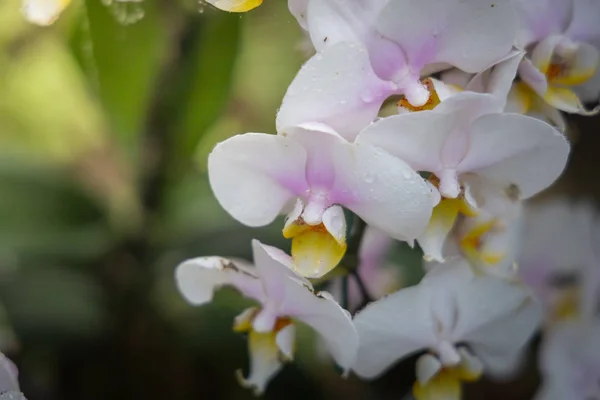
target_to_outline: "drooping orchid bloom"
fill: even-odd
[[[403,290],[372,303],[355,316],[354,323],[359,335],[360,345],[356,361],[352,369],[361,377],[374,379],[402,359],[424,350],[428,352],[417,359],[416,369],[417,381],[412,389],[416,400],[460,399],[461,381],[474,381],[484,373],[495,375],[505,375],[511,372],[519,358],[522,349],[537,327],[540,320],[540,310],[524,288],[490,276],[475,277],[465,261],[461,260],[434,269],[427,274],[420,284]]]
[[[546,103],[555,108],[566,112],[587,115],[596,113],[599,109],[587,110],[582,102],[595,101],[600,97],[600,27],[598,23],[600,16],[600,3],[592,0],[519,0],[514,2],[520,21],[520,30],[516,45],[528,51],[528,57],[521,64],[519,71],[520,82],[515,85],[514,95],[521,108],[528,110],[539,103],[535,96],[540,96]],[[538,106],[537,112],[544,112],[548,115],[548,109]],[[557,120],[556,114],[549,113],[548,117]]]
[[[219,202],[238,221],[250,226],[262,226],[270,223],[283,211],[288,214],[283,233],[285,237],[292,238],[292,253],[295,271],[306,277],[320,277],[336,266],[346,251],[346,223],[342,206],[351,210],[366,222],[386,232],[396,239],[409,241],[420,235],[427,224],[434,203],[429,186],[416,172],[402,161],[371,145],[350,143],[325,124],[312,123],[290,128],[279,135],[252,133],[235,136],[217,145],[208,158],[210,184]]]
[[[71,0],[23,0],[21,10],[27,21],[37,25],[46,26],[50,25],[55,22],[66,7],[70,4]]]
[[[443,101],[432,110],[401,114],[381,119],[364,130],[357,139],[357,143],[368,143],[382,148],[405,161],[416,170],[429,172],[433,174],[430,180],[438,189],[442,199],[436,207],[426,232],[418,240],[428,259],[444,261],[442,251],[445,240],[459,214],[475,216],[480,203],[485,203],[487,198],[497,197],[498,188],[508,200],[515,201],[528,198],[552,184],[564,169],[569,151],[569,144],[562,134],[544,122],[530,117],[514,114],[498,114],[504,105],[493,95],[468,92],[462,92]],[[478,200],[472,194],[476,190],[478,194]]]
[[[295,320],[301,321],[314,329],[321,337],[335,361],[346,371],[355,359],[358,343],[357,335],[348,312],[339,306],[328,293],[315,291],[309,282],[292,271],[292,259],[280,250],[253,240],[252,244],[254,256],[255,267],[232,261],[219,257],[204,257],[186,261],[178,266],[176,272],[176,281],[180,291],[190,304],[199,306],[211,302],[214,291],[223,286],[232,286],[245,296],[259,303],[259,307],[253,307],[245,310],[234,321],[234,331],[248,333],[249,347],[251,362],[250,373],[247,378],[239,376],[242,384],[253,389],[258,394],[262,393],[271,379],[282,368],[282,361],[291,361],[294,355]]]
[[[442,66],[446,68],[454,66],[470,73],[477,73],[498,61],[510,51],[514,40],[514,27],[516,23],[510,2],[487,0],[430,0],[422,1],[400,0],[350,0],[289,0],[289,8],[309,35],[318,54],[313,57],[326,57],[325,50],[342,42],[353,43],[366,49],[366,61],[354,61],[365,66],[355,77],[355,86],[371,80],[372,73],[387,84],[387,95],[383,96],[380,82],[374,82],[373,88],[366,87],[360,98],[378,110],[385,98],[392,94],[403,94],[411,105],[419,107],[428,101],[430,93],[420,81],[422,75]],[[349,115],[358,112],[359,98],[345,98],[346,103],[336,107],[345,110],[344,114]],[[297,76],[298,86],[310,85],[310,81],[302,72]],[[349,58],[328,61],[343,69]],[[370,120],[377,114],[372,114]]]

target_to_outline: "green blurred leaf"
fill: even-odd
[[[102,210],[87,196],[62,174],[65,171],[59,168],[53,169],[42,163],[38,165],[20,162],[16,158],[0,157],[0,218],[0,263],[15,256],[19,262],[24,258],[54,256],[73,258],[89,258],[102,253],[110,244],[110,233],[105,225]]]
[[[234,15],[226,13],[216,13],[201,19],[202,23],[188,50],[190,57],[186,62],[180,83],[181,92],[178,104],[179,110],[179,116],[176,126],[174,139],[175,143],[174,148],[175,154],[186,161],[191,158],[202,136],[220,115],[229,97],[235,61],[239,48],[240,26],[240,18]]]
[[[61,268],[40,264],[36,268],[25,269],[8,281],[2,282],[2,298],[17,333],[22,337],[37,337],[41,339],[62,340],[69,341],[74,339],[101,335],[104,331],[107,316],[102,306],[101,290],[88,276]],[[39,337],[44,334],[44,338]]]
[[[89,33],[97,82],[100,96],[111,121],[115,132],[120,142],[131,155],[136,155],[136,145],[140,135],[150,100],[155,88],[155,82],[165,58],[169,35],[157,1],[150,0],[142,2],[146,15],[139,21],[131,25],[123,25],[112,15],[110,6],[104,6],[100,0],[86,0]]]

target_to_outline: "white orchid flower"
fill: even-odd
[[[223,286],[232,286],[245,296],[258,302],[259,306],[245,310],[236,319],[234,325],[235,331],[248,333],[251,364],[249,377],[240,379],[243,384],[254,389],[256,393],[262,393],[269,381],[282,367],[282,362],[293,359],[294,352],[295,320],[301,321],[314,329],[325,343],[334,360],[346,371],[355,359],[358,343],[357,334],[352,324],[350,314],[339,306],[327,292],[315,292],[310,283],[292,272],[292,259],[280,250],[253,240],[252,244],[254,256],[255,267],[232,261],[219,257],[204,257],[186,261],[178,266],[176,272],[176,282],[181,293],[192,305],[203,305],[211,301],[215,290]]]
[[[491,276],[475,277],[465,260],[461,260],[435,269],[428,273],[419,285],[404,289],[369,305],[355,316],[354,323],[359,334],[360,346],[353,370],[361,377],[372,378],[379,376],[399,361],[413,354],[426,351],[418,360],[416,367],[417,379],[413,391],[417,400],[460,399],[460,381],[474,381],[484,372],[494,374],[505,374],[513,369],[522,349],[538,325],[540,313],[538,305],[529,298],[526,289]]]
[[[26,20],[36,25],[47,26],[55,22],[66,7],[70,4],[71,0],[23,0],[21,10]]]
[[[405,161],[416,170],[429,172],[433,174],[430,180],[443,198],[435,208],[427,230],[418,240],[428,259],[443,261],[444,257],[442,253],[444,242],[459,214],[475,217],[479,205],[471,192],[477,190],[479,198],[497,197],[489,188],[495,188],[513,201],[529,198],[554,182],[564,169],[569,152],[569,144],[561,133],[542,121],[530,117],[514,114],[498,114],[503,106],[494,95],[464,92],[447,99],[431,110],[402,114],[381,119],[364,130],[357,139],[357,143],[368,143],[382,148]]]
[[[342,207],[348,208],[369,224],[377,227],[396,239],[411,240],[420,235],[426,226],[434,203],[430,189],[425,181],[405,163],[382,150],[365,143],[350,143],[326,125],[314,123],[288,129],[285,134],[276,135],[250,133],[233,137],[217,145],[208,158],[210,184],[219,202],[238,221],[250,226],[260,226],[270,224],[282,210],[287,209],[288,214],[283,235],[292,239],[292,253],[295,270],[303,276],[320,277],[336,266],[346,251],[346,223]]]
[[[308,31],[315,49],[320,52],[341,42],[356,42],[367,50],[369,68],[362,71],[366,76],[373,72],[381,79],[389,83],[392,94],[403,94],[411,105],[419,107],[427,104],[430,94],[419,79],[425,71],[432,71],[441,65],[454,66],[471,73],[479,72],[495,62],[509,52],[514,40],[514,29],[516,22],[510,3],[487,0],[427,0],[423,1],[399,0],[353,0],[349,1],[335,0],[289,0],[289,6],[301,26]],[[348,115],[352,113],[354,99],[347,99],[346,109]],[[376,94],[366,97],[375,102]]]
[[[600,30],[598,22],[600,15],[600,3],[592,0],[516,0],[515,4],[521,27],[517,42],[518,46],[528,50],[528,57],[521,64],[519,71],[521,82],[516,85],[514,94],[522,108],[529,109],[539,104],[536,97],[539,96],[552,107],[566,112],[587,115],[596,113],[599,109],[587,110],[582,102],[599,100],[600,94]],[[547,108],[538,107],[538,112],[548,112]]]
[[[540,349],[539,365],[542,375],[542,385],[534,400],[584,400],[598,398],[600,390],[600,321],[597,317],[593,320],[581,321],[567,321],[554,326],[544,334],[544,339]]]

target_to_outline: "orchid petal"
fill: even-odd
[[[530,197],[552,184],[562,172],[566,164],[570,148],[568,141],[561,133],[542,121],[530,117],[514,114],[497,114],[484,116],[475,121],[472,127],[470,150],[467,156],[461,162],[458,169],[462,172],[473,172],[490,179],[506,185],[516,185],[522,199]]]
[[[482,332],[488,332],[494,329],[504,332],[506,324],[512,321],[521,322],[513,319],[520,309],[532,301],[526,288],[509,282],[503,279],[489,276],[483,276],[474,279],[457,293],[457,300],[458,317],[452,333],[453,339],[457,341],[479,342],[485,345],[488,338]],[[507,347],[513,338],[506,338]]]
[[[424,385],[432,379],[442,368],[442,364],[439,359],[431,354],[424,354],[418,358],[415,368],[416,372],[417,381],[422,385]]]
[[[570,23],[573,12],[573,0],[518,0],[513,2],[520,22],[520,31],[518,35],[517,42],[519,47],[524,48],[529,45],[553,34],[563,33]]]
[[[393,0],[383,9],[377,23],[381,33],[400,45],[407,57],[409,65],[419,69],[428,64],[441,62],[450,64],[467,72],[475,73],[481,71],[509,52],[513,43],[516,20],[510,2],[486,0],[422,0],[417,2],[409,0]]]
[[[521,62],[518,69],[519,76],[522,80],[524,82],[540,96],[544,96],[544,95],[548,89],[548,82],[546,76],[535,66],[531,60],[525,58]]]
[[[285,357],[286,361],[290,361],[294,358],[296,329],[295,324],[291,323],[276,333],[275,339],[277,346],[283,357]]]
[[[278,133],[284,133],[290,128],[306,122],[320,122],[328,124],[346,139],[352,141],[361,129],[368,125],[377,115],[384,100],[396,91],[395,85],[377,77],[372,69],[366,49],[359,44],[353,43],[341,42],[324,49],[315,55],[305,64],[289,87],[277,116],[276,124]]]
[[[254,262],[264,288],[264,292],[269,299],[277,303],[282,302],[285,294],[283,282],[289,277],[295,279],[302,280],[302,278],[296,275],[293,271],[294,266],[291,257],[281,250],[271,246],[264,245],[257,240],[253,238],[252,245]],[[305,283],[310,284],[307,280]]]
[[[525,54],[523,51],[514,50],[504,59],[492,67],[474,76],[472,80],[466,85],[466,90],[482,93],[489,93],[494,95],[504,106],[509,92],[517,73],[518,68]]]
[[[365,143],[358,143],[332,155],[336,165],[336,181],[332,191],[333,201],[343,205],[354,212],[368,224],[377,227],[396,239],[403,240],[413,239],[423,232],[431,215],[433,204],[433,197],[430,189],[426,182],[410,167],[401,160],[375,147]]]
[[[523,356],[523,348],[540,326],[542,314],[540,304],[530,299],[520,308],[496,323],[479,329],[468,337],[469,345],[485,365],[486,372],[498,378],[506,379],[512,375],[518,368]],[[510,331],[510,335],[505,334]]]
[[[305,179],[306,152],[300,144],[280,136],[256,133],[235,136],[217,145],[209,156],[208,165],[210,183],[216,197],[222,207],[236,219],[249,226],[261,226],[271,223],[282,209],[296,194],[304,192],[307,186]]]
[[[234,263],[229,260],[219,257],[201,257],[183,262],[176,268],[175,275],[177,285],[179,290],[189,303],[196,305],[202,305],[211,301],[213,297],[213,293],[222,286],[232,286],[244,295],[260,302],[265,301],[265,296],[261,282],[254,269],[240,263]]]
[[[600,3],[595,0],[572,0],[573,4],[573,13],[571,22],[564,35],[570,38],[570,39],[582,42],[596,42],[600,41],[600,26],[598,23],[598,17],[600,14]]]
[[[324,342],[328,350],[336,362],[342,369],[347,370],[355,360],[358,344],[358,336],[352,322],[350,314],[345,310],[326,292],[314,292],[305,286],[288,279],[285,286],[286,292],[286,298],[282,308],[282,313],[303,322],[315,330]]]
[[[360,346],[353,370],[360,376],[364,378],[374,378],[382,373],[398,361],[422,349],[428,348],[436,343],[435,333],[435,324],[430,311],[430,299],[427,291],[419,286],[413,286],[399,291],[370,304],[355,316],[354,321],[360,340]]]
[[[274,332],[260,333],[250,329],[248,336],[248,341],[250,357],[250,372],[248,377],[244,378],[240,370],[237,371],[237,376],[241,385],[254,390],[255,395],[261,395],[264,391],[269,381],[278,373],[282,366],[279,355],[279,349],[275,340],[275,336]]]
[[[494,96],[483,94],[462,92],[440,103],[433,111],[422,111],[383,118],[365,129],[358,137],[357,142],[365,142],[381,148],[411,165],[415,170],[432,172],[440,175],[446,166],[456,166],[467,150],[468,138],[465,129],[469,124],[480,116],[500,110],[500,106]]]

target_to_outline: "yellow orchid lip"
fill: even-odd
[[[286,226],[283,231],[284,238],[292,239],[291,255],[294,261],[294,267],[297,273],[303,276],[311,278],[317,278],[324,275],[337,266],[342,259],[347,249],[347,244],[344,237],[340,242],[326,229],[323,223],[316,225],[308,225],[300,218],[293,223]]]
[[[445,399],[460,400],[462,391],[461,382],[473,382],[478,380],[481,376],[481,372],[477,372],[469,370],[461,365],[454,367],[443,367],[429,382],[422,384],[417,381],[413,386],[413,394],[416,400],[430,400]]]

